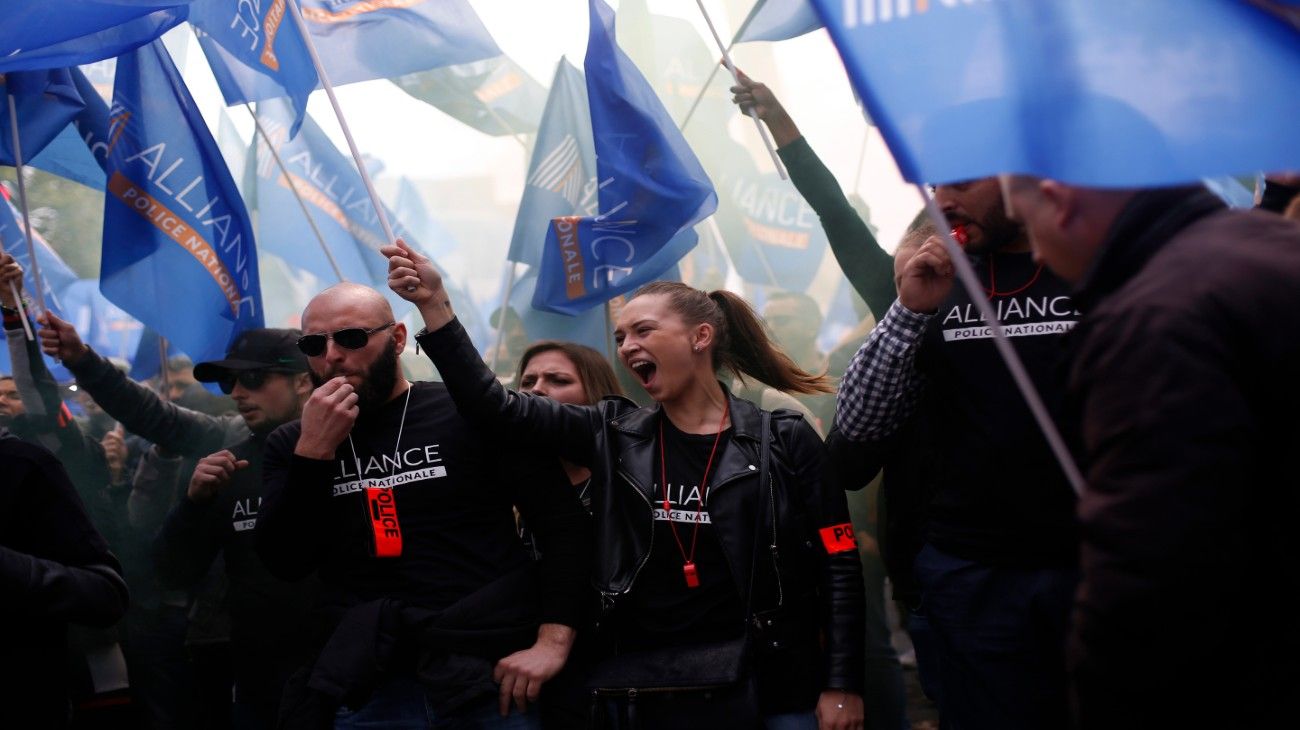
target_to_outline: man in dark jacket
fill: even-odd
[[[18,439],[0,427],[0,541],[0,670],[0,724],[9,727],[62,727],[70,717],[65,659],[67,626],[70,622],[105,628],[119,621],[127,607],[127,590],[117,561],[89,520],[65,470],[47,449]]]
[[[1283,727],[1295,721],[1291,704],[1300,670],[1300,569],[1295,560],[1300,544],[1292,521],[1300,502],[1293,463],[1300,403],[1300,225],[1265,212],[1231,211],[1202,187],[1137,190],[1095,190],[1030,178],[1007,178],[1012,212],[1026,223],[1038,258],[1076,287],[1075,301],[1085,314],[1076,331],[1069,387],[1071,426],[1077,426],[1088,484],[1080,502],[1082,583],[1076,598],[1070,641],[1072,680],[1080,723],[1083,728],[1176,727]]]

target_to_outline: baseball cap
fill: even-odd
[[[306,372],[308,368],[306,357],[300,352],[296,343],[303,333],[298,329],[259,328],[244,331],[228,351],[226,359],[199,363],[194,366],[193,373],[196,380],[203,382],[218,382],[225,372],[263,369],[284,372]]]

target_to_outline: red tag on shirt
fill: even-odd
[[[833,554],[856,550],[857,546],[856,538],[851,522],[822,528],[819,532],[824,546],[828,554]]]
[[[371,522],[373,542],[373,552],[375,557],[385,558],[400,557],[402,550],[402,539],[393,490],[367,487],[364,491],[366,495],[367,505],[367,513]]]

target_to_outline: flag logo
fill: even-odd
[[[924,14],[930,10],[933,2],[937,8],[953,8],[965,5],[990,2],[992,0],[843,0],[843,23],[846,28],[853,28],[906,19],[914,15]]]
[[[566,134],[560,142],[537,166],[527,180],[527,184],[549,190],[558,194],[576,208],[580,201],[583,180],[584,176],[580,151],[577,141],[572,134]]]

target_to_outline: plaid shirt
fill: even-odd
[[[835,424],[846,438],[853,441],[880,441],[894,434],[911,413],[925,385],[925,377],[915,368],[915,357],[933,314],[919,314],[911,311],[895,300],[884,317],[872,331],[849,365],[841,382],[837,400]]]

